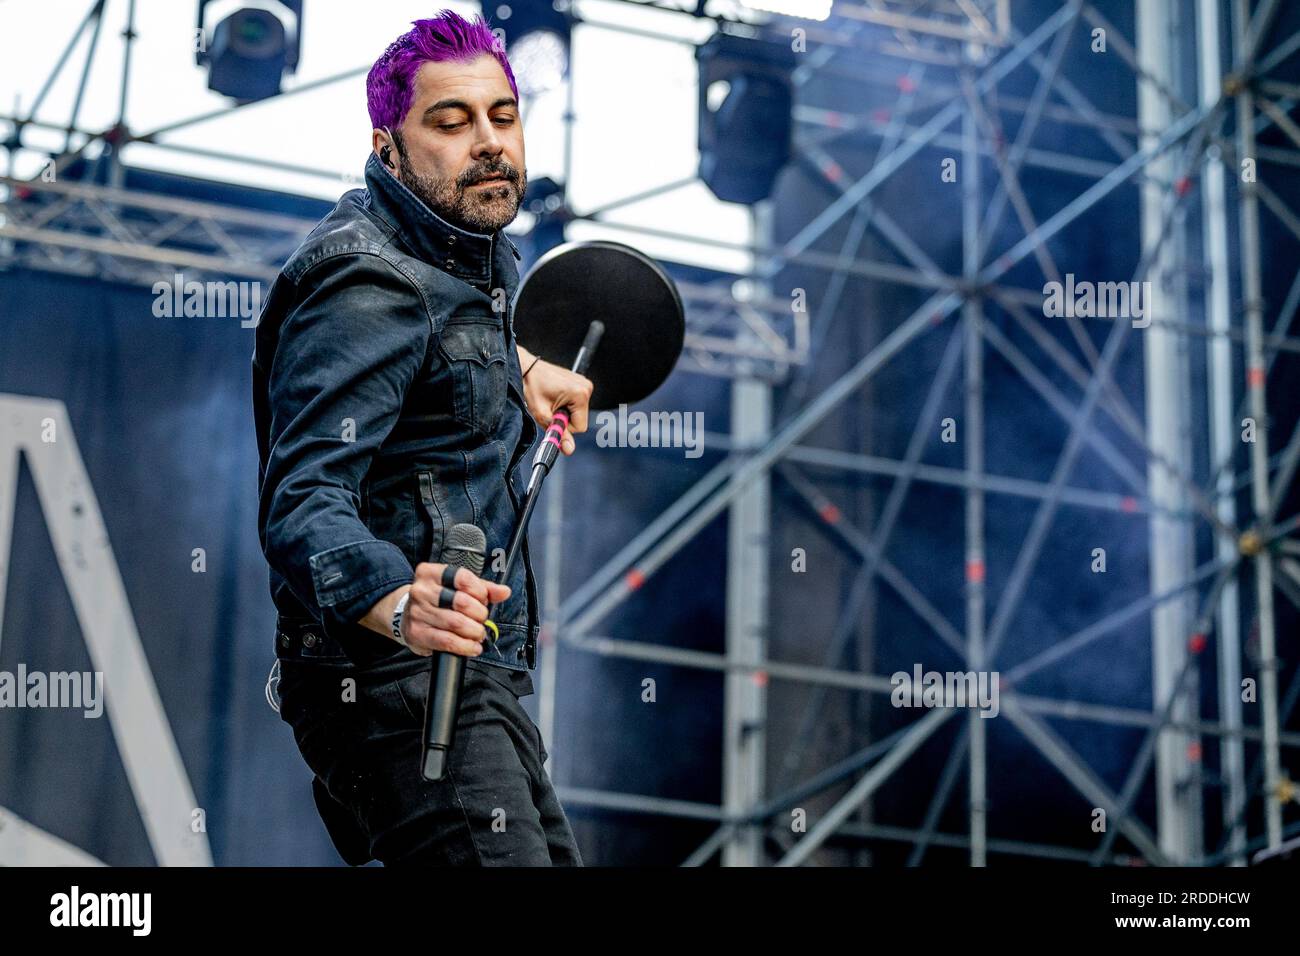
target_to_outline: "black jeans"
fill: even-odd
[[[386,865],[583,865],[572,831],[543,765],[547,757],[538,729],[518,700],[533,692],[530,674],[468,659],[448,771],[441,781],[426,781],[420,771],[423,713],[429,685],[427,659],[403,660],[360,669],[344,659],[301,656],[280,643],[280,717],[292,727],[300,751],[314,774],[318,809],[337,848],[348,862],[361,863],[373,857]]]

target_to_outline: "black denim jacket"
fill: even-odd
[[[359,666],[413,653],[356,622],[386,593],[411,581],[416,563],[440,560],[445,533],[458,522],[473,522],[488,536],[488,578],[501,566],[526,482],[516,467],[540,431],[526,411],[512,324],[519,252],[505,234],[479,235],[448,224],[397,180],[372,154],[366,166],[366,188],[349,191],[294,252],[273,284],[258,322],[253,363],[253,401],[259,448],[259,534],[269,566],[272,598],[284,622],[314,622]],[[492,614],[501,634],[495,649],[488,641],[481,660],[517,670],[534,668],[538,625],[533,575],[526,547],[509,580],[513,595]]]

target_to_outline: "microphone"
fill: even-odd
[[[425,779],[436,781],[443,778],[450,749],[453,743],[456,719],[463,680],[465,657],[454,653],[436,652],[431,655],[429,692],[426,702],[422,749],[423,755],[421,770]],[[453,526],[448,533],[442,554],[443,562],[450,566],[466,568],[477,576],[483,571],[486,552],[486,536],[481,529],[471,523],[461,523]]]

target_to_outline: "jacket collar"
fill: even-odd
[[[521,257],[517,248],[504,232],[497,230],[490,234],[480,234],[457,227],[436,214],[389,171],[372,151],[365,168],[365,179],[373,207],[396,227],[400,239],[416,256],[455,277],[471,283],[488,283],[492,277],[492,268],[499,237],[503,240],[516,261]]]

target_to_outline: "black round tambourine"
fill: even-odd
[[[594,240],[565,243],[543,254],[522,279],[514,307],[514,334],[526,350],[564,368],[571,367],[593,318],[604,322],[605,330],[586,375],[593,381],[592,410],[610,409],[647,398],[667,379],[683,349],[685,323],[682,302],[674,282],[654,260],[625,244]]]

